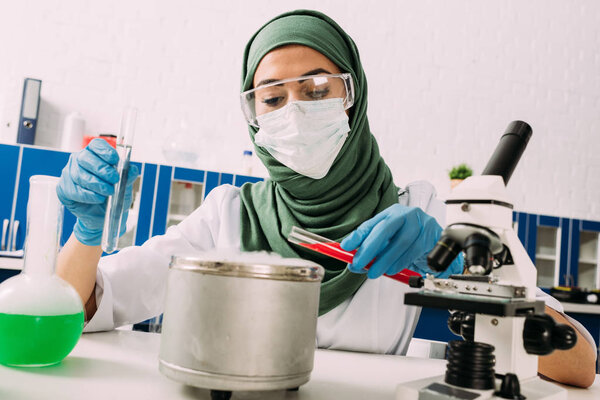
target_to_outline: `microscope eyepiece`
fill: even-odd
[[[521,121],[514,121],[510,123],[481,175],[498,175],[502,177],[506,186],[511,176],[525,149],[532,134],[532,127],[525,122]]]
[[[443,234],[434,247],[430,252],[427,257],[428,266],[433,270],[437,272],[445,271],[449,267],[452,262],[458,255],[462,249],[460,245],[455,240]]]

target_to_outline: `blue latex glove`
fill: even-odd
[[[119,180],[119,175],[116,168],[119,160],[116,150],[103,139],[93,139],[85,149],[71,155],[67,164],[63,170],[57,188],[57,195],[64,206],[78,218],[73,230],[76,238],[85,245],[94,246],[100,246],[106,211],[107,196],[114,194],[114,186]],[[125,224],[132,199],[132,187],[139,174],[138,168],[134,165],[130,165],[125,196],[125,214],[122,219],[120,230],[121,236],[125,231]]]
[[[416,271],[423,275],[427,273],[433,274],[437,277],[446,277],[452,274],[460,274],[463,270],[463,263],[462,256],[457,257],[445,272],[435,272],[428,267],[426,258],[428,253],[432,250],[441,235],[442,229],[435,219],[416,207],[409,207],[395,204],[363,223],[340,243],[343,250],[350,251],[358,248],[352,263],[348,265],[349,271],[357,273],[367,273],[368,278],[372,279],[377,278],[384,274],[393,275],[406,268]],[[375,261],[368,271],[363,268],[375,257]]]

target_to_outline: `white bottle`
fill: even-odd
[[[79,151],[82,147],[85,128],[85,121],[81,115],[77,112],[72,112],[65,117],[61,141],[60,149],[64,151],[71,152]]]
[[[244,175],[251,176],[252,174],[252,151],[248,150],[244,150],[243,154],[242,165],[242,174]]]
[[[195,209],[195,194],[192,183],[185,183],[180,195],[179,213],[186,216],[191,214]]]

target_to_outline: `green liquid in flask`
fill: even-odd
[[[49,316],[42,316],[0,313],[0,364],[12,366],[40,366],[56,364],[64,359],[75,346],[82,332],[84,323],[84,313]]]

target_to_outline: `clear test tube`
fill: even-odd
[[[291,231],[287,238],[290,242],[337,259],[351,264],[355,253],[342,250],[339,243],[334,241],[310,232],[296,226],[293,226]]]
[[[135,130],[135,126],[137,115],[137,109],[133,107],[126,107],[123,112],[120,131],[117,140],[116,149],[120,159],[116,168],[120,178],[114,187],[114,194],[108,197],[107,206],[102,241],[102,248],[105,253],[113,253],[117,248],[124,211],[126,187],[130,163],[130,158]]]
[[[344,262],[351,264],[357,250],[347,251],[342,249],[339,242],[334,241],[310,232],[296,226],[293,226],[291,231],[287,238],[289,242],[293,243]],[[407,268],[393,275],[384,275],[387,277],[409,285],[410,276],[420,276],[420,274]],[[364,268],[368,270],[375,260],[375,258]]]

